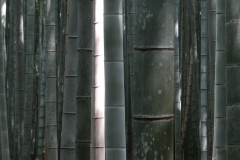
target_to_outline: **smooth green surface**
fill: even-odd
[[[121,107],[107,106],[105,109],[105,142],[106,148],[123,148],[126,146],[125,141],[125,130],[122,128],[125,128],[125,107]],[[119,138],[116,138],[117,137]]]
[[[174,14],[173,9],[173,0],[156,0],[150,1],[140,0],[136,0],[135,2],[134,0],[135,6],[135,10],[134,14],[135,18],[134,21],[135,39],[135,46],[140,47],[146,47],[144,46],[151,47],[173,47],[174,44],[173,39],[174,35],[173,14]]]
[[[228,134],[227,139],[227,141],[229,145],[234,145],[240,143],[240,139],[239,134],[240,134],[239,125],[240,121],[239,118],[240,110],[240,106],[238,105],[234,105],[232,106],[228,106],[227,109],[227,136]]]
[[[117,160],[121,160],[126,159],[126,153],[125,149],[120,149],[122,148],[116,149],[108,149],[107,147],[106,152],[106,159],[113,160],[111,159]]]
[[[227,0],[226,3],[226,21],[228,22],[232,20],[240,19],[239,11],[240,9],[240,1],[232,0]]]
[[[227,67],[226,71],[227,73],[226,72],[227,80],[227,105],[235,104],[240,102],[240,96],[239,92],[240,88],[240,69],[239,67],[235,67],[231,66],[233,67]]]
[[[134,75],[132,83],[133,85],[134,93],[132,97],[133,101],[132,105],[133,109],[133,116],[144,116],[155,117],[169,115],[173,113],[173,90],[174,92],[173,84],[174,80],[173,73],[173,51],[149,51],[143,52],[137,51],[139,52],[135,52],[133,65],[134,67]]]
[[[240,62],[240,38],[239,34],[240,34],[239,30],[240,28],[240,24],[238,23],[232,23],[230,22],[226,24],[226,60],[227,58],[226,63],[229,64],[235,64]]]
[[[124,82],[123,77],[119,77],[119,75],[124,75],[123,67],[123,63],[115,62],[108,62],[110,63],[105,63],[105,85],[106,83],[105,90],[106,93],[105,98],[105,105],[109,106],[110,105],[114,105],[121,106],[125,105],[124,102]]]

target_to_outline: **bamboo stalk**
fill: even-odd
[[[207,92],[208,94],[208,84],[207,86],[208,78],[208,73],[207,75],[208,69],[208,62],[207,64],[208,56],[208,23],[208,18],[207,20],[208,14],[208,6],[207,1],[203,0],[201,2],[201,68],[200,72],[201,76],[200,75],[201,81],[200,87],[201,89],[201,95],[200,93],[201,98],[201,102],[200,104],[201,110],[200,115],[201,113],[200,126],[200,131],[201,151],[201,159],[205,159],[207,160],[208,156],[208,129],[207,125],[208,115],[208,111],[207,107],[209,106],[208,103]]]
[[[77,66],[78,62],[77,55],[77,34],[76,23],[79,17],[75,14],[78,12],[78,2],[77,0],[71,1],[69,1],[69,10],[68,43],[68,53],[66,54],[65,63],[65,76],[64,87],[65,85],[64,92],[64,101],[63,110],[62,123],[61,144],[61,149],[60,158],[61,160],[68,159],[75,159],[75,148],[76,126],[76,94],[77,88],[76,90],[77,80]]]
[[[180,0],[174,2],[174,28],[175,26],[174,32],[175,30],[174,39],[174,95],[174,105],[175,125],[175,145],[174,156],[176,160],[182,159],[181,158],[181,82],[180,63],[181,63],[180,56],[180,34],[179,36],[180,30],[180,19],[179,21],[180,15],[179,17],[181,2]]]
[[[125,1],[125,22],[126,30],[125,28],[126,36],[125,34],[126,40],[126,50],[124,59],[125,71],[125,78],[124,82],[125,88],[125,101],[126,101],[125,105],[126,133],[126,155],[128,160],[131,160],[133,156],[132,149],[132,104],[131,106],[132,89],[131,80],[134,75],[132,74],[131,69],[131,58],[133,54],[134,36],[134,13],[135,15],[134,1]]]
[[[26,38],[26,43],[29,45],[26,45],[26,53],[25,60],[26,64],[25,67],[25,93],[24,114],[24,137],[22,147],[22,158],[25,159],[30,159],[31,157],[31,142],[32,132],[33,112],[33,103],[34,93],[33,95],[34,87],[34,78],[35,58],[35,7],[35,1],[33,0],[28,0],[26,6],[27,14],[26,21],[26,34],[25,32]]]
[[[123,52],[123,2],[118,0],[111,1],[105,0],[104,3],[104,43],[105,77],[105,133],[106,155],[106,160],[110,160],[114,159],[119,160],[126,160],[125,127],[125,111],[124,88],[124,75]],[[114,137],[118,137],[117,139]]]
[[[46,147],[46,155],[47,159],[56,160],[58,159],[58,150],[57,129],[57,88],[56,58],[56,42],[55,25],[56,27],[55,18],[56,13],[55,6],[55,0],[48,0],[46,1],[45,10],[45,18],[46,18],[44,31],[46,35],[46,75],[45,108],[45,131],[46,139],[45,143]]]
[[[93,65],[92,70],[93,68],[92,78],[93,76],[92,87],[92,100],[91,127],[91,160],[105,160],[105,140],[104,136],[105,126],[104,122],[105,118],[104,112],[105,98],[105,89],[104,80],[105,82],[104,74],[105,76],[104,69],[104,50],[103,17],[103,6],[104,8],[103,0],[94,0],[94,4],[93,33],[94,40],[93,45],[93,55],[92,59]]]
[[[2,154],[1,155],[2,159],[10,160],[9,141],[8,128],[7,119],[8,121],[7,114],[6,94],[6,87],[5,89],[6,83],[6,73],[5,69],[6,67],[5,63],[6,51],[5,34],[6,16],[6,2],[5,0],[1,0],[0,3],[1,10],[1,14],[0,35],[0,49],[1,47],[0,56],[0,89],[0,103],[1,101],[0,108],[0,117],[1,121],[0,125],[1,133],[1,150]]]
[[[17,18],[17,31],[18,33],[17,42],[18,66],[18,106],[19,110],[18,113],[19,131],[19,151],[20,153],[19,158],[22,158],[22,151],[23,137],[23,133],[24,113],[23,108],[24,110],[24,91],[25,87],[24,82],[25,77],[24,70],[24,61],[25,57],[24,48],[24,29],[23,10],[23,0],[18,0],[17,3],[17,13],[18,11]]]
[[[8,54],[8,77],[7,81],[8,89],[8,100],[7,105],[9,111],[8,114],[8,118],[9,136],[9,140],[10,158],[13,159],[14,157],[14,109],[15,99],[14,95],[15,91],[14,76],[14,62],[15,64],[14,55],[15,57],[14,50],[14,46],[15,46],[14,42],[14,37],[15,21],[14,23],[15,15],[14,13],[15,9],[15,2],[16,1],[12,0],[8,2],[9,12],[9,32],[8,37],[9,35]]]
[[[133,23],[134,21],[134,51],[131,58],[132,72],[133,76],[131,80],[132,88],[132,133],[133,141],[132,145],[133,151],[133,159],[174,159],[174,117],[173,103],[174,101],[174,22],[174,13],[173,6],[174,2],[171,0],[166,1],[162,0],[147,1],[141,0],[137,0],[133,2],[135,9]]]
[[[76,159],[90,159],[91,129],[91,105],[92,97],[91,92],[92,88],[92,73],[91,75],[92,67],[93,41],[93,23],[92,25],[93,19],[93,2],[88,0],[82,0],[84,1],[79,1],[78,6],[79,7],[78,12],[78,25],[79,23],[78,32],[78,56],[79,64],[78,62],[77,85],[77,93],[76,97],[77,105],[77,110],[76,117],[77,121],[76,130]]]
[[[240,147],[239,142],[239,111],[240,107],[239,102],[240,93],[239,86],[239,70],[240,72],[239,59],[240,61],[239,52],[240,49],[239,44],[240,42],[238,38],[240,34],[239,29],[240,25],[239,21],[240,19],[239,12],[238,8],[240,4],[240,2],[235,0],[228,0],[230,1],[225,1],[226,5],[226,19],[225,23],[226,31],[225,41],[226,45],[226,64],[225,68],[226,72],[226,95],[227,99],[226,106],[227,116],[226,114],[227,122],[226,126],[227,132],[227,155],[229,160],[236,159],[240,159],[239,150]]]
[[[213,138],[214,132],[213,127],[214,129],[214,93],[215,75],[215,55],[216,37],[216,0],[212,0],[208,2],[209,4],[209,12],[208,10],[209,15],[209,19],[208,23],[209,29],[208,33],[209,37],[209,76],[210,80],[209,89],[210,104],[211,114],[207,116],[211,117],[210,128],[211,129],[210,131],[209,142],[213,142],[209,144],[209,154],[208,158],[212,160],[212,156],[215,155],[215,149],[213,146],[214,142]]]

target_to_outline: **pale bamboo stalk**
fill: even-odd
[[[93,76],[92,83],[92,98],[91,129],[91,160],[105,160],[105,140],[104,135],[105,135],[104,131],[105,129],[104,120],[105,114],[104,116],[105,94],[105,86],[104,81],[105,83],[104,74],[105,76],[104,69],[104,50],[103,19],[103,12],[104,8],[103,4],[103,0],[94,0],[94,4],[93,33],[94,40],[93,45],[93,58],[92,56],[93,65],[92,70],[93,68],[92,78]]]

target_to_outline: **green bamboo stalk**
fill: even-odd
[[[6,67],[5,63],[6,51],[5,35],[6,15],[6,2],[5,0],[1,0],[0,2],[1,12],[1,18],[0,31],[0,49],[1,47],[0,56],[0,89],[0,103],[1,101],[0,108],[0,117],[1,121],[0,125],[1,135],[1,150],[2,154],[1,155],[2,159],[10,160],[9,142],[8,127],[7,120],[8,120],[7,116],[6,91]]]
[[[63,97],[64,79],[64,64],[65,54],[66,34],[66,27],[65,23],[66,9],[65,0],[61,0],[61,2],[59,2],[60,8],[60,13],[61,13],[59,25],[60,25],[59,36],[60,41],[59,44],[59,52],[58,60],[59,58],[58,65],[58,131],[59,151],[58,153],[60,157],[61,139],[62,118],[63,102]],[[61,29],[61,33],[60,31]]]
[[[15,13],[14,20],[14,47],[13,45],[14,53],[14,63],[15,61],[14,70],[14,84],[15,88],[14,93],[14,102],[15,100],[14,107],[14,159],[19,159],[19,143],[20,145],[19,136],[19,110],[18,105],[19,107],[18,88],[18,52],[17,47],[18,49],[17,43],[18,37],[17,35],[18,31],[17,27],[18,29],[17,21],[18,23],[17,8],[18,2],[15,1],[14,12]]]
[[[8,88],[8,99],[7,106],[9,111],[8,114],[8,118],[9,136],[9,140],[10,158],[13,159],[14,157],[14,109],[15,99],[14,95],[15,91],[14,77],[14,66],[15,62],[14,57],[14,47],[12,46],[15,46],[14,41],[14,29],[15,21],[14,23],[15,16],[15,12],[14,14],[15,8],[15,2],[14,0],[10,0],[8,4],[9,6],[9,34],[8,55],[8,78],[7,82]]]
[[[175,1],[174,2],[174,28],[175,26],[174,33],[174,102],[175,128],[175,145],[174,154],[175,160],[180,160],[181,158],[181,83],[180,64],[180,40],[179,36],[180,28],[180,19],[179,21],[180,5],[181,1],[179,0]]]
[[[58,127],[58,136],[57,134],[58,140],[58,155],[60,158],[61,140],[61,132],[62,122],[61,124],[62,118],[63,100],[63,95],[64,77],[64,73],[63,62],[64,64],[63,57],[64,55],[63,50],[64,40],[63,42],[64,33],[62,32],[63,28],[63,20],[62,15],[64,15],[63,10],[64,6],[62,2],[62,0],[57,0],[56,10],[57,14],[56,17],[57,21],[56,35],[57,33],[56,39],[57,43],[56,41],[57,53],[58,53],[57,58],[57,63],[58,69],[57,67],[58,79],[58,84],[57,90],[58,94],[57,99],[58,105],[57,103],[58,109],[57,108],[58,116],[57,114]]]
[[[196,29],[195,10],[194,5],[192,1],[189,1],[190,8],[189,9],[190,16],[189,18],[191,25],[191,31],[190,36],[191,40],[190,53],[189,51],[190,57],[189,66],[187,82],[186,101],[186,107],[184,113],[184,117],[182,129],[182,140],[181,145],[182,143],[182,148],[183,150],[185,141],[184,143],[186,137],[186,133],[185,133],[187,129],[190,109],[192,95],[191,90],[192,92],[193,82],[193,73],[194,69],[193,65],[195,65],[197,52],[197,40]]]
[[[213,87],[211,82],[212,80],[212,66],[210,62],[211,62],[211,49],[210,51],[211,45],[211,32],[210,34],[211,24],[212,22],[210,21],[211,17],[211,11],[210,13],[211,5],[210,0],[209,2],[208,0],[206,5],[208,6],[207,13],[207,35],[208,47],[207,64],[208,68],[207,73],[207,89],[208,87],[207,102],[208,106],[207,107],[207,155],[207,160],[211,160],[212,158],[212,142],[213,144],[212,137],[212,101],[212,89]],[[215,23],[215,20],[214,21]]]
[[[201,159],[205,159],[207,160],[208,156],[208,129],[207,125],[208,115],[208,95],[208,84],[207,86],[208,78],[208,73],[207,75],[208,70],[208,66],[207,62],[208,58],[208,19],[207,20],[208,14],[208,5],[206,0],[202,0],[201,3],[201,61],[201,65],[200,76],[201,80],[200,87],[201,91],[200,96],[201,100],[200,104],[201,110],[200,115],[201,113],[200,126],[200,132],[201,152]]]
[[[45,131],[46,139],[45,143],[46,147],[46,151],[45,149],[47,159],[56,160],[58,159],[58,150],[57,129],[57,79],[56,66],[57,68],[56,61],[57,54],[56,51],[56,43],[55,24],[56,26],[55,20],[55,16],[56,12],[55,7],[55,0],[48,0],[46,1],[45,10],[45,18],[46,18],[44,31],[46,35],[46,75],[45,108]]]
[[[189,13],[189,5],[187,0],[183,0],[183,27],[183,35],[182,46],[183,50],[182,55],[182,75],[183,79],[182,88],[182,99],[181,112],[184,113],[185,113],[186,108],[187,86],[188,80],[187,82],[189,63],[189,59],[188,57],[190,49],[190,30]],[[181,120],[183,123],[184,119],[184,114],[181,114]],[[182,160],[184,157],[184,152],[182,152]],[[183,124],[182,122],[182,126],[183,128]],[[182,149],[183,151],[183,148]]]
[[[34,93],[33,95],[34,89],[34,80],[35,60],[35,0],[28,0],[26,3],[27,16],[26,19],[26,34],[25,32],[26,38],[26,43],[27,43],[26,47],[26,51],[25,62],[26,62],[25,69],[25,93],[24,114],[24,138],[22,146],[22,159],[31,159],[31,155],[32,147],[31,149],[32,139],[32,133],[33,127],[32,129],[33,115],[33,105]]]
[[[226,67],[225,65],[226,73],[226,90],[227,104],[226,108],[227,112],[227,154],[229,160],[236,159],[240,159],[239,151],[240,147],[239,142],[239,111],[240,107],[239,102],[239,97],[240,93],[239,86],[239,73],[240,69],[239,62],[240,59],[239,54],[240,49],[239,44],[240,42],[239,37],[240,33],[239,29],[240,25],[239,20],[240,19],[239,10],[240,1],[232,0],[228,0],[230,1],[225,1],[226,5],[226,20],[225,24],[226,30]]]
[[[127,159],[130,160],[131,160],[133,155],[132,152],[132,107],[131,100],[133,91],[131,83],[131,79],[132,79],[134,75],[132,74],[131,67],[132,69],[131,62],[131,58],[133,54],[134,36],[134,18],[135,14],[134,1],[125,1],[125,9],[126,7],[125,16],[125,25],[126,27],[125,32],[126,40],[126,50],[124,59],[125,71],[125,81],[124,79],[125,85],[125,106],[126,128],[126,151]]]
[[[133,134],[133,159],[174,159],[174,118],[173,120],[174,112],[173,108],[174,96],[174,46],[174,18],[173,1],[157,0],[152,1],[136,0],[134,5],[135,9],[134,20],[134,53],[132,62],[134,76],[131,82],[133,88],[132,103],[133,124],[132,128]]]
[[[82,0],[84,1],[79,1],[78,6],[79,7],[78,12],[78,25],[79,23],[78,32],[78,56],[79,64],[78,62],[77,85],[77,96],[76,94],[77,109],[76,120],[77,118],[76,133],[76,160],[81,159],[90,159],[91,129],[91,98],[92,100],[91,90],[92,74],[91,76],[92,66],[93,40],[92,30],[93,28],[93,2],[88,0]]]
[[[24,48],[24,28],[23,9],[23,0],[18,0],[17,3],[17,13],[18,11],[17,18],[17,30],[18,34],[17,43],[18,64],[18,105],[19,110],[18,113],[19,131],[19,144],[20,148],[19,149],[20,157],[18,158],[22,158],[22,151],[23,137],[23,133],[24,113],[23,108],[24,110],[24,91],[25,87],[24,83],[25,77],[24,70],[24,61],[25,57]]]
[[[90,159],[93,160],[105,160],[105,137],[104,139],[105,133],[105,126],[104,122],[105,118],[104,112],[105,98],[105,87],[104,83],[105,79],[104,74],[105,76],[104,69],[104,38],[103,29],[104,31],[103,24],[103,9],[104,3],[103,5],[103,0],[96,0],[92,3],[94,3],[93,34],[94,39],[93,42],[93,50],[92,65],[93,63],[92,70],[92,78],[93,76],[92,83],[92,100],[91,127],[91,150],[90,155],[91,155]]]
[[[228,159],[227,154],[227,134],[226,129],[227,131],[226,120],[226,72],[225,68],[226,62],[226,55],[225,50],[226,52],[225,37],[225,0],[219,0],[221,1],[217,1],[216,8],[216,57],[215,62],[216,66],[215,79],[215,85],[214,90],[215,88],[214,111],[214,140],[215,142],[213,147],[215,147],[216,155],[212,158],[218,160],[222,159],[226,160]]]
[[[125,160],[126,158],[125,119],[124,81],[123,51],[123,3],[121,0],[117,0],[113,1],[105,0],[104,3],[104,49],[105,71],[105,132],[106,158],[106,160],[110,160],[114,159],[119,160]]]
[[[208,135],[209,140],[208,140],[210,145],[209,146],[208,155],[208,159],[212,160],[212,156],[215,155],[215,149],[213,146],[214,142],[213,138],[214,130],[213,131],[214,123],[214,93],[215,75],[215,53],[216,47],[215,49],[216,43],[216,0],[210,0],[208,5],[209,11],[208,10],[209,15],[208,22],[208,27],[209,47],[209,78],[210,80],[209,89],[210,105],[211,113],[207,116],[212,118],[210,118],[210,124],[209,137]]]
[[[46,45],[45,44],[46,36],[44,36],[44,21],[43,17],[44,13],[43,14],[44,6],[43,1],[39,1],[39,7],[40,12],[39,19],[39,54],[40,58],[39,63],[40,61],[39,69],[40,67],[39,76],[39,94],[39,98],[38,117],[38,144],[37,159],[39,160],[43,160],[44,157],[43,152],[44,145],[45,129],[44,131],[45,125],[45,88],[46,84],[45,73],[45,59],[46,55],[45,48]]]
[[[62,123],[61,144],[61,149],[60,158],[61,160],[68,159],[75,159],[75,148],[76,126],[76,99],[77,71],[77,66],[78,62],[77,55],[77,34],[76,23],[79,17],[75,14],[78,13],[78,1],[76,0],[71,0],[73,1],[69,1],[69,10],[68,43],[68,53],[66,54],[65,61],[65,76],[64,87],[65,85],[64,92],[64,101],[63,110]]]

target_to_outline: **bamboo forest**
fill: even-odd
[[[240,160],[240,0],[0,0],[1,15],[0,20],[0,160]]]

